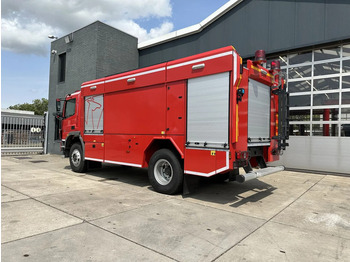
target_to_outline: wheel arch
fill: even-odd
[[[161,149],[168,149],[172,151],[179,160],[183,167],[184,156],[183,152],[181,150],[176,144],[173,139],[169,138],[154,138],[147,147],[144,153],[143,162],[143,167],[148,167],[151,158],[153,154],[157,151]]]
[[[83,153],[83,161],[85,158],[85,145],[82,138],[80,134],[80,132],[76,131],[78,132],[73,132],[69,133],[67,137],[65,143],[64,154],[67,158],[69,156],[70,148],[71,148],[73,144],[78,143],[81,145]]]

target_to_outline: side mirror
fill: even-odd
[[[63,118],[62,113],[60,112],[54,112],[52,115],[59,120],[62,120]]]
[[[61,112],[61,100],[60,99],[56,99],[56,111],[57,113]]]

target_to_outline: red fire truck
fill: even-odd
[[[247,67],[243,67],[242,59],[233,47],[229,46],[208,52],[160,64],[83,83],[80,90],[57,101],[57,110],[60,111],[60,101],[64,100],[63,112],[57,114],[61,121],[62,150],[65,156],[69,157],[72,170],[76,172],[85,172],[88,168],[100,163],[106,163],[144,168],[148,168],[149,181],[155,190],[162,193],[173,194],[180,191],[186,177],[193,176],[228,178],[242,182],[283,170],[283,167],[267,167],[265,163],[277,160],[287,145],[288,133],[288,97],[280,71],[280,61],[273,61],[269,70],[262,66],[266,62],[264,51],[258,50],[254,61],[248,60]],[[246,171],[243,175],[239,171],[240,166]]]

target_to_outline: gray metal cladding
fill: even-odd
[[[195,54],[230,45],[234,46],[243,58],[252,57],[257,49],[263,49],[268,53],[266,54],[286,51],[294,49],[346,39],[350,39],[350,1],[344,0],[296,0],[292,1],[274,0],[245,0],[220,18],[205,28],[199,33],[147,48],[139,51],[140,57],[140,66],[142,67],[180,58]]]

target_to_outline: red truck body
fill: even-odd
[[[260,175],[251,169],[260,165],[261,171],[268,170],[269,174],[283,169],[265,169],[266,163],[278,160],[280,152],[286,147],[286,135],[282,136],[279,132],[283,121],[281,114],[281,94],[285,94],[283,81],[277,71],[268,70],[257,63],[248,60],[247,68],[243,68],[241,56],[230,46],[208,52],[161,64],[87,82],[82,84],[81,90],[66,96],[64,105],[61,135],[64,154],[69,157],[73,171],[82,172],[97,162],[124,165],[149,169],[150,182],[156,191],[172,194],[179,191],[184,176],[191,175],[208,177],[216,175],[227,176],[234,173],[233,179],[242,180],[249,180],[248,176],[239,174],[239,168],[243,167],[247,174],[254,174],[254,178]]]

